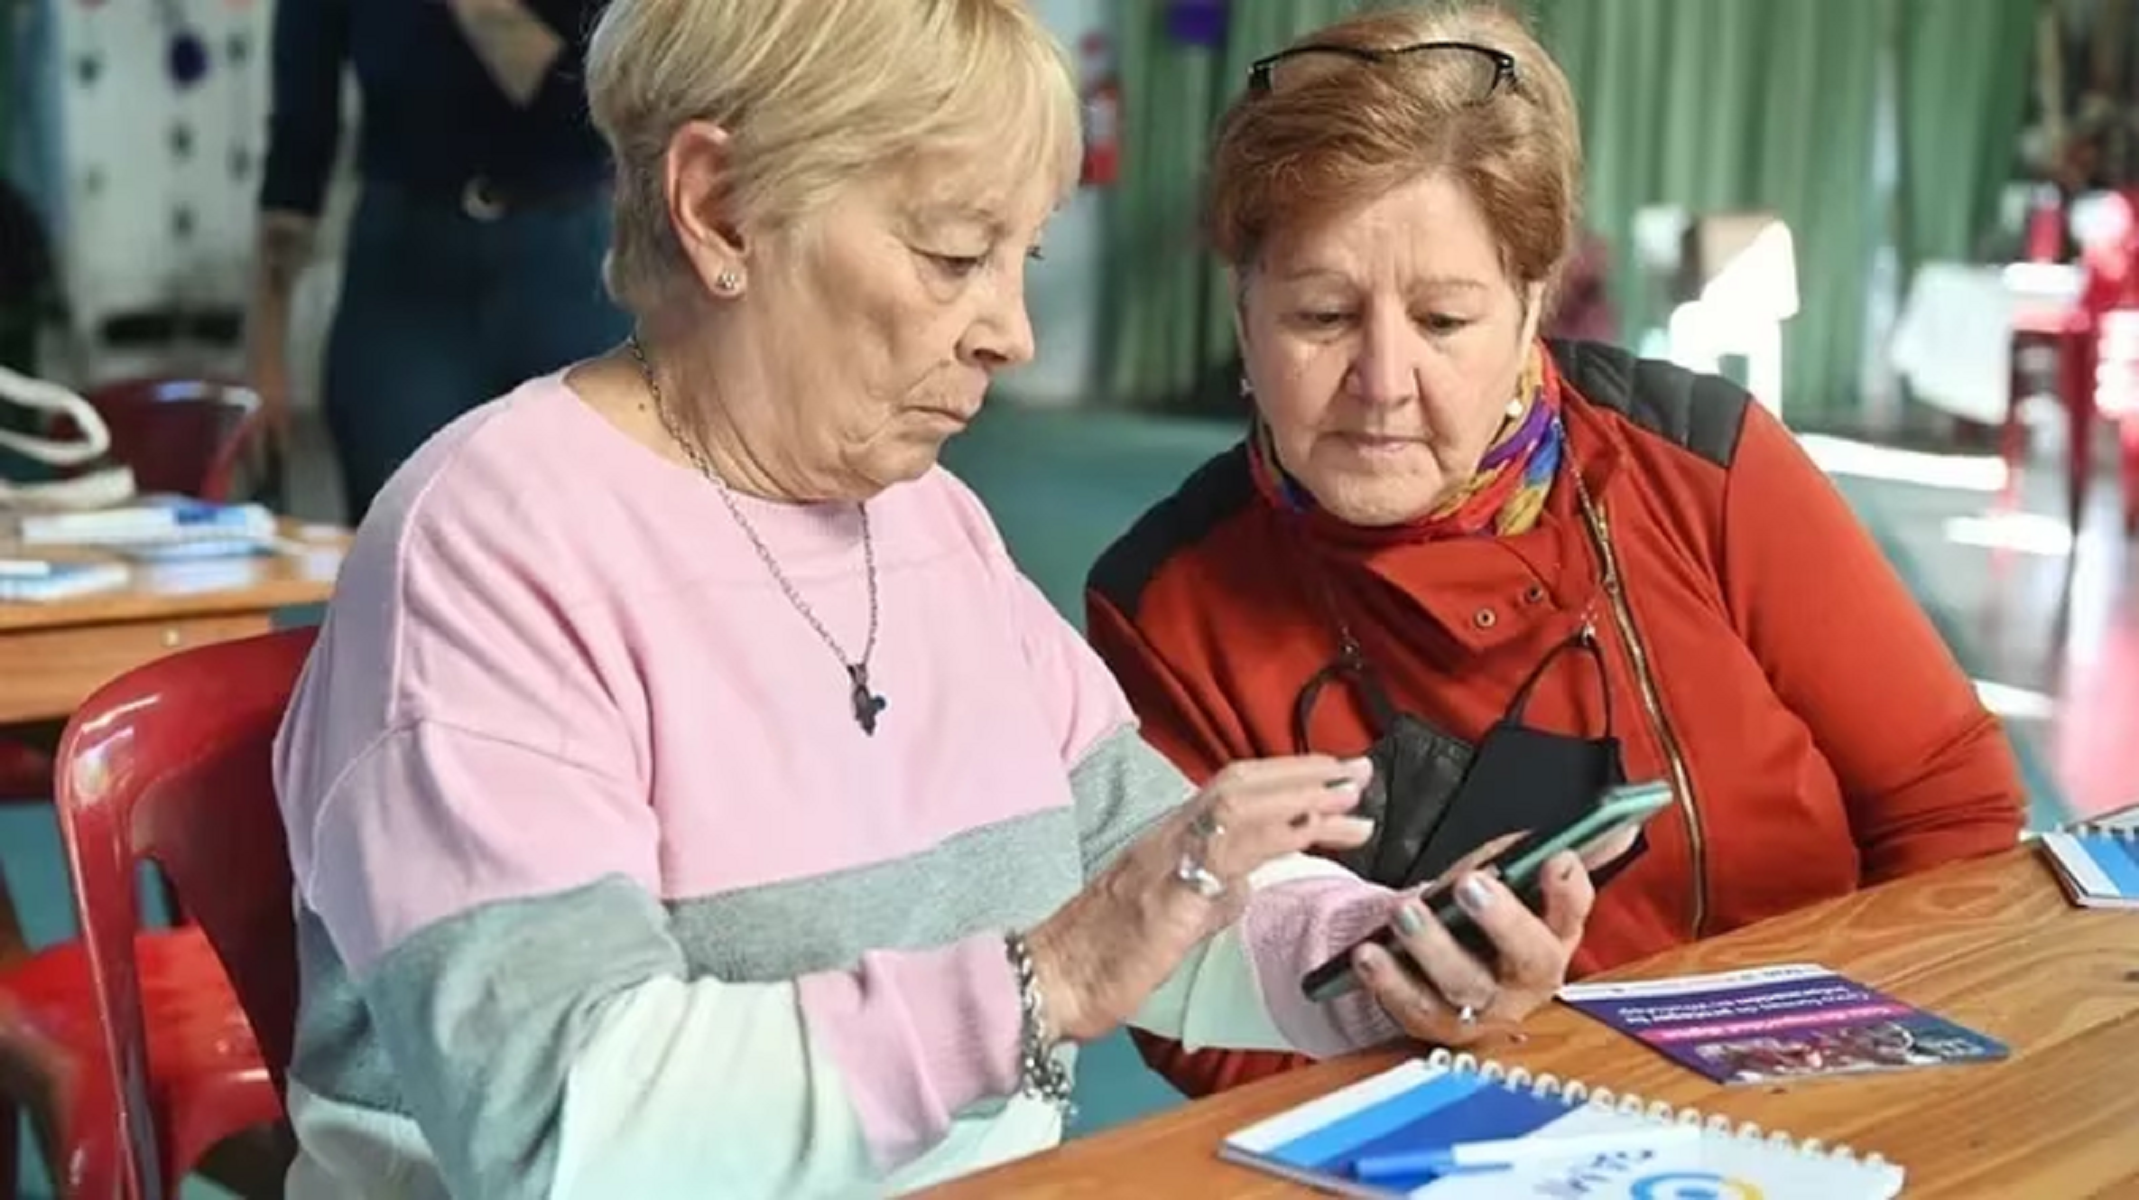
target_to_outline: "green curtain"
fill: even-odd
[[[1635,215],[1646,206],[1673,205],[1692,213],[1770,208],[1794,233],[1801,306],[1784,333],[1784,412],[1794,422],[1846,421],[1858,412],[1868,298],[1876,253],[1892,231],[1906,267],[1927,257],[1966,257],[1988,222],[2024,109],[2034,0],[1530,0],[1536,27],[1569,74],[1585,126],[1587,224],[1615,249],[1614,295],[1629,342],[1664,320],[1667,301],[1632,261]],[[1231,306],[1196,227],[1201,173],[1212,121],[1243,84],[1247,62],[1324,23],[1397,0],[1235,0],[1223,48],[1189,47],[1168,37],[1164,4],[1129,4],[1119,32],[1125,93],[1123,182],[1112,199],[1104,287],[1106,390],[1111,398],[1144,406],[1219,405],[1233,385]],[[1882,73],[1892,69],[1903,182],[1892,213],[1873,178]]]
[[[1117,37],[1117,61],[1123,84],[1121,181],[1109,199],[1102,273],[1103,311],[1100,353],[1106,393],[1144,407],[1189,390],[1208,353],[1201,343],[1205,270],[1195,216],[1203,151],[1214,112],[1216,57],[1206,49],[1176,45],[1166,32],[1161,4],[1124,5]]]
[[[1902,169],[1896,201],[1895,240],[1905,280],[1925,261],[1974,259],[1986,231],[1993,225],[2000,190],[2016,173],[2016,144],[2027,113],[2038,0],[1897,0],[1895,40],[1896,100]]]
[[[1783,408],[1788,419],[1819,422],[1857,409],[1867,294],[1882,221],[1872,175],[1880,61],[1892,0],[1575,0],[1547,0],[1535,6],[1540,32],[1570,75],[1583,118],[1588,170],[1586,222],[1615,248],[1614,293],[1629,340],[1662,322],[1666,298],[1650,288],[1631,260],[1635,216],[1642,207],[1670,204],[1691,213],[1773,209],[1793,230],[1800,308],[1784,328]]]
[[[1233,353],[1232,315],[1221,271],[1205,251],[1200,222],[1202,177],[1212,126],[1244,84],[1249,63],[1305,33],[1362,10],[1392,6],[1401,0],[1234,0],[1222,49],[1184,45],[1168,34],[1166,4],[1140,1],[1122,6],[1117,49],[1124,87],[1122,184],[1111,199],[1104,273],[1103,380],[1108,396],[1140,406],[1161,407],[1193,402],[1196,396],[1235,386],[1228,369]]]

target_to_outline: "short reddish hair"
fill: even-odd
[[[1515,86],[1503,85],[1483,102],[1452,94],[1445,55],[1413,55],[1378,64],[1344,64],[1260,94],[1251,90],[1236,99],[1221,119],[1211,158],[1206,223],[1214,251],[1231,266],[1250,266],[1272,233],[1326,217],[1432,173],[1443,171],[1469,189],[1500,244],[1503,265],[1517,284],[1543,283],[1549,298],[1574,247],[1583,177],[1579,123],[1567,77],[1518,16],[1493,3],[1470,2],[1365,13],[1295,41],[1387,50],[1429,41],[1466,41],[1504,52],[1515,59]]]

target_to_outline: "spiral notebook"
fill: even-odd
[[[1649,1200],[1670,1196],[1758,1196],[1768,1200],[1880,1200],[1900,1194],[1905,1172],[1876,1155],[1859,1156],[1846,1147],[1828,1147],[1635,1097],[1439,1050],[1239,1131],[1224,1139],[1219,1157],[1343,1195],[1441,1200],[1511,1200],[1522,1197]],[[1404,1160],[1464,1156],[1461,1147],[1479,1151],[1484,1161],[1392,1174],[1385,1169]]]
[[[2139,909],[2139,827],[2127,824],[2083,823],[2066,830],[2044,833],[2040,839],[2061,883],[2073,903],[2081,907]]]

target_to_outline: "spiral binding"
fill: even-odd
[[[2139,825],[2107,824],[2088,822],[2081,822],[2070,827],[2070,832],[2084,836],[2101,836],[2129,842],[2139,842]]]
[[[1507,1067],[1495,1061],[1437,1047],[1427,1058],[1431,1067],[1477,1076],[1510,1089],[1528,1089],[1533,1095],[1574,1105],[1583,1104],[1647,1120],[1702,1127],[1706,1132],[1817,1157],[1824,1157],[1871,1166],[1885,1165],[1887,1160],[1878,1153],[1860,1154],[1844,1143],[1830,1146],[1815,1138],[1796,1139],[1784,1130],[1766,1131],[1753,1122],[1735,1123],[1724,1114],[1708,1114],[1690,1107],[1674,1109],[1668,1102],[1654,1101],[1573,1080],[1564,1081],[1549,1073],[1534,1074],[1523,1067]]]

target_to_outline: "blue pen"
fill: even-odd
[[[1540,1134],[1527,1137],[1462,1143],[1428,1150],[1362,1157],[1353,1164],[1354,1175],[1363,1181],[1384,1180],[1434,1174],[1510,1169],[1533,1163],[1635,1151],[1652,1151],[1697,1140],[1700,1131],[1697,1125],[1660,1124],[1650,1128],[1603,1133],[1562,1135]]]

